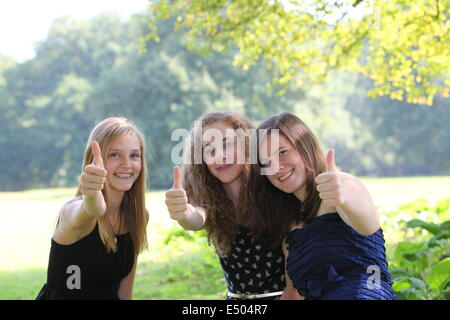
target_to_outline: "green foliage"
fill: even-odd
[[[354,125],[354,138],[345,140],[340,144],[346,155],[345,162],[360,175],[376,175],[380,171],[387,175],[428,175],[432,172],[438,175],[444,175],[450,171],[450,158],[447,152],[450,148],[450,131],[448,125],[450,120],[449,99],[435,99],[433,108],[422,105],[411,105],[404,101],[393,101],[387,97],[373,99],[366,96],[367,91],[373,86],[361,77],[356,82],[352,93],[348,95],[344,108],[350,112]],[[357,149],[351,147],[355,140],[359,145]]]
[[[406,228],[420,231],[415,238],[408,241],[404,241],[397,244],[394,254],[394,260],[389,262],[392,276],[394,280],[393,288],[399,300],[400,299],[416,299],[420,300],[429,299],[450,299],[450,231],[449,233],[450,222],[448,219],[450,212],[450,198],[439,202],[435,208],[431,207],[426,201],[420,199],[399,208],[399,212],[403,210],[409,210],[414,211],[419,214],[425,211],[430,211],[437,216],[437,220],[446,219],[448,220],[441,223],[426,222],[420,219],[413,219],[405,222]]]
[[[195,232],[182,230],[176,223],[171,222],[167,215],[164,202],[164,192],[150,192],[146,194],[148,208],[150,212],[150,225],[148,229],[149,249],[140,256],[133,290],[135,299],[223,299],[226,289],[223,273],[218,259],[213,247],[207,244],[205,231]],[[49,240],[53,233],[57,215],[62,203],[74,195],[75,189],[64,189],[32,190],[24,192],[0,192],[1,233],[5,239],[14,239],[14,241],[3,241],[0,247],[0,256],[9,258],[0,261],[0,299],[34,299],[45,280],[48,260]],[[449,237],[445,236],[432,242],[434,236],[420,226],[412,228],[406,227],[407,223],[416,219],[439,226],[443,234],[450,228],[450,198],[446,198],[433,205],[423,199],[419,199],[390,212],[380,212],[386,242],[387,256],[391,274],[395,281],[393,287],[399,299],[450,299],[448,283],[449,267],[449,251],[439,253],[441,249],[448,245]],[[392,201],[392,194],[395,200],[404,193],[408,184],[420,189],[426,189],[429,196],[437,193],[432,187],[426,188],[428,179],[377,179],[385,192],[380,196]],[[18,225],[18,219],[28,223]],[[401,185],[391,183],[394,181],[402,181]],[[395,189],[390,189],[388,185],[394,185]],[[409,193],[409,199],[413,199]]]
[[[163,40],[158,43],[151,41],[140,43],[147,49],[145,53],[138,52],[139,38],[147,31],[142,15],[133,16],[128,22],[113,14],[105,14],[92,19],[80,21],[62,18],[55,21],[46,39],[38,44],[36,57],[19,65],[5,58],[0,58],[0,121],[4,124],[0,130],[0,149],[11,150],[12,154],[4,152],[0,153],[0,162],[9,168],[0,174],[0,190],[17,190],[30,188],[72,186],[78,183],[82,157],[89,132],[98,121],[110,116],[124,116],[135,122],[142,130],[147,139],[148,149],[149,184],[152,189],[165,188],[170,185],[172,168],[171,150],[179,141],[171,141],[171,135],[174,129],[182,128],[190,129],[194,120],[206,111],[219,110],[234,110],[260,120],[272,112],[292,110],[295,103],[303,98],[303,91],[287,88],[282,96],[266,87],[271,78],[270,70],[259,65],[246,72],[233,67],[231,53],[219,53],[206,57],[200,57],[188,49],[184,37],[171,33],[172,22],[160,22],[160,35]]]
[[[450,2],[429,0],[384,0],[364,1],[344,0],[331,2],[327,0],[306,1],[238,0],[231,1],[215,0],[208,1],[200,0],[162,0],[150,2],[153,15],[149,20],[150,36],[158,39],[156,22],[163,19],[176,18],[177,29],[185,29],[189,37],[189,46],[202,53],[237,47],[239,51],[235,54],[235,63],[246,69],[262,60],[279,72],[275,79],[280,83],[295,82],[298,86],[311,81],[324,81],[331,70],[341,69],[357,71],[373,80],[375,88],[370,92],[371,96],[387,95],[392,99],[431,105],[435,96],[450,97],[449,26]]]
[[[164,241],[165,244],[169,244],[170,242],[180,238],[185,240],[188,241],[196,241],[200,243],[203,243],[206,237],[206,231],[204,230],[197,232],[189,230],[180,229],[178,226],[175,226],[168,230],[166,237]]]
[[[245,70],[234,66],[235,55],[240,55],[239,48],[230,47],[227,51],[214,50],[207,56],[197,54],[190,49],[189,34],[172,32],[177,19],[156,22],[159,41],[140,40],[149,31],[145,21],[149,15],[136,15],[125,21],[115,14],[105,14],[91,19],[79,21],[63,18],[55,21],[46,39],[38,44],[36,57],[20,64],[6,57],[0,57],[0,147],[0,163],[5,169],[0,174],[0,190],[19,190],[35,188],[75,186],[79,180],[82,156],[89,132],[97,122],[108,116],[124,116],[137,123],[147,138],[148,150],[149,185],[151,189],[165,189],[171,185],[172,171],[171,151],[180,141],[170,141],[174,128],[190,129],[194,120],[206,111],[231,110],[243,113],[256,124],[268,116],[283,111],[295,112],[311,127],[325,147],[336,149],[337,164],[342,170],[358,175],[386,176],[391,175],[446,175],[450,169],[450,122],[449,100],[436,99],[434,108],[394,101],[384,98],[370,99],[365,96],[371,87],[369,83],[347,73],[334,74],[324,86],[310,86],[305,90],[292,81],[278,83],[271,80],[280,76],[279,70],[268,68],[263,58],[258,59]],[[251,19],[253,7],[259,13],[264,7],[256,8],[257,2],[250,1],[246,15]],[[320,64],[311,63],[310,68],[320,70]],[[276,44],[279,38],[267,38]],[[274,15],[266,13],[270,19],[276,19]]]
[[[165,245],[185,247],[194,245],[198,247],[196,256],[190,258],[188,269],[184,263],[174,263],[168,272],[168,282],[195,277],[200,281],[207,279],[209,281],[215,282],[222,287],[224,285],[219,283],[223,280],[223,273],[217,256],[212,246],[208,244],[206,230],[196,231],[189,231],[181,229],[179,226],[173,226],[167,233],[164,242]]]
[[[420,216],[426,213],[435,223],[417,219],[412,219],[408,221],[402,221],[397,224],[397,228],[404,224],[405,229],[415,232],[411,240],[406,240],[398,243],[388,262],[393,282],[393,288],[398,300],[423,300],[450,299],[450,235],[448,231],[450,226],[450,198],[439,201],[434,207],[425,199],[418,199],[402,206],[393,212],[394,216],[402,216],[407,212]],[[220,274],[221,269],[214,251],[207,243],[205,231],[197,232],[183,230],[176,226],[166,233],[165,244],[172,245],[178,242],[185,246],[194,243],[203,246],[205,270],[215,270],[216,275]],[[171,271],[175,280],[186,275],[186,269],[179,265]],[[405,233],[405,239],[409,234]]]

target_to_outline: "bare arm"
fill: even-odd
[[[195,230],[195,231],[203,229],[206,219],[206,212],[205,208],[199,206],[195,207],[187,202],[188,200],[186,192],[183,187],[181,181],[180,167],[174,167],[174,182],[173,187],[166,192],[166,205],[171,218],[175,220],[186,230]]]
[[[357,178],[345,173],[341,173],[343,176],[342,182],[346,195],[346,200],[340,205],[336,207],[337,210],[344,222],[345,222],[359,233],[365,235],[369,235],[375,233],[380,227],[379,216],[371,197],[368,191],[363,184]]]
[[[195,207],[189,204],[187,204],[188,209],[186,215],[183,219],[178,220],[178,223],[186,230],[192,230],[196,231],[201,230],[205,227],[204,226],[206,219],[206,210],[202,207]]]
[[[335,207],[338,213],[344,222],[362,235],[369,235],[374,233],[380,228],[379,217],[376,208],[368,191],[365,187],[362,182],[355,177],[347,173],[341,172],[336,172],[334,160],[334,151],[329,151],[327,158],[328,171],[317,176],[316,180],[320,198],[322,199],[325,205]]]
[[[287,272],[286,265],[286,263],[288,255],[288,250],[287,245],[283,240],[282,248],[283,246],[283,251],[285,259],[285,272],[286,286],[283,291],[283,293],[280,299],[281,300],[302,300],[305,298],[300,295],[298,291],[295,287],[292,281]]]
[[[134,283],[135,276],[138,262],[138,255],[135,255],[134,262],[132,269],[128,275],[123,279],[122,279],[120,284],[118,293],[119,299],[124,300],[132,300],[132,295]],[[145,212],[146,220],[146,225],[148,225],[149,218],[149,214],[146,208]]]
[[[134,264],[131,271],[130,272],[126,277],[121,280],[118,292],[118,296],[120,300],[132,300],[132,294],[135,276],[137,266],[137,262],[138,258],[135,254]]]
[[[107,173],[104,167],[100,148],[95,140],[92,145],[94,156],[94,160],[92,164],[86,166],[81,176],[80,187],[82,197],[74,199],[66,204],[63,209],[60,218],[54,237],[56,241],[62,244],[70,244],[76,242],[87,227],[92,226],[93,222],[104,215],[106,211],[106,204],[101,190],[103,189]]]

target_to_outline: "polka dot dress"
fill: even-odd
[[[258,294],[281,291],[285,288],[285,275],[284,258],[281,247],[270,249],[254,239],[248,228],[241,227],[236,235],[236,237],[232,244],[230,253],[226,255],[219,254],[220,263],[223,269],[229,292],[237,294]]]

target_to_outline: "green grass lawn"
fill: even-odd
[[[72,189],[50,189],[10,193],[0,193],[0,299],[34,299],[46,279],[46,271],[51,237],[55,228],[56,218],[63,203],[71,198],[76,190]],[[216,258],[212,249],[199,242],[187,241],[180,239],[165,244],[165,240],[170,229],[178,227],[168,216],[164,202],[164,191],[147,193],[147,207],[150,212],[150,221],[148,229],[149,249],[140,256],[134,290],[134,299],[223,299],[226,291],[226,286]],[[433,202],[449,196],[450,186],[450,177],[421,177],[380,179],[370,178],[362,179],[370,191],[384,221],[394,218],[388,215],[383,217],[383,213],[393,209],[400,205],[421,197]],[[394,230],[385,233],[388,247],[390,241],[395,241]]]
[[[75,189],[50,189],[11,193],[0,193],[0,217],[2,222],[0,228],[0,299],[33,299],[45,282],[50,244],[50,240],[54,230],[58,213],[64,202],[71,198],[74,193]],[[164,192],[148,192],[147,197],[147,207],[150,212],[150,220],[148,230],[149,250],[140,256],[134,290],[134,298],[139,299],[222,299],[226,288],[225,284],[222,280],[222,274],[215,273],[204,279],[205,272],[191,272],[202,265],[205,256],[211,256],[212,249],[197,245],[193,243],[179,243],[172,241],[169,246],[164,244],[167,231],[177,225],[168,216],[164,202]],[[175,278],[180,274],[174,274],[177,265],[189,267],[185,269],[190,272],[180,279]]]
[[[420,177],[388,178],[363,178],[361,179],[367,187],[376,205],[379,207],[380,211],[392,210],[403,204],[407,203],[415,199],[422,198],[429,200],[431,202],[435,202],[444,198],[450,197],[450,177],[446,176],[442,176],[440,177]]]

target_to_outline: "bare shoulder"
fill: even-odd
[[[91,223],[87,224],[82,228],[74,226],[75,217],[79,212],[83,206],[81,198],[74,198],[64,204],[59,214],[58,223],[53,236],[53,240],[58,243],[64,245],[69,245],[74,243],[91,232],[95,228],[96,218]]]
[[[145,216],[145,223],[147,224],[149,223],[150,215],[148,210],[146,208],[144,212]]]

